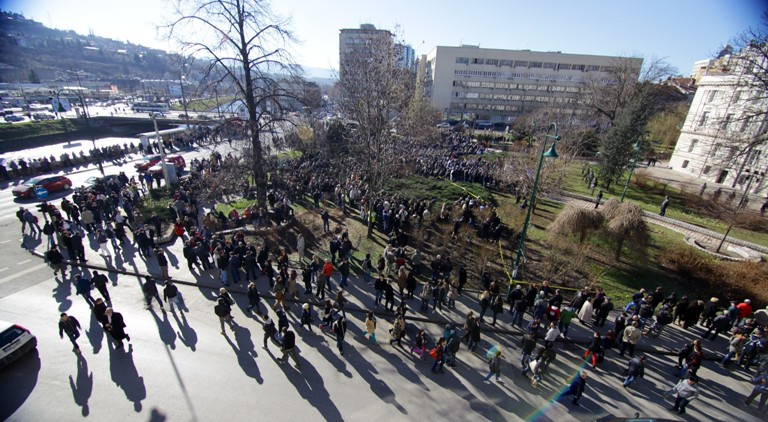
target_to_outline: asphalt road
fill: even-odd
[[[54,279],[42,260],[19,247],[20,231],[14,213],[17,207],[7,186],[0,193],[0,297],[0,319],[18,323],[30,329],[39,338],[38,350],[0,372],[0,418],[14,421],[104,419],[119,420],[330,420],[410,421],[423,419],[446,420],[501,420],[586,421],[609,415],[656,417],[682,420],[667,409],[672,403],[661,394],[675,383],[671,374],[674,358],[650,354],[645,378],[624,391],[619,373],[627,362],[611,352],[599,370],[589,370],[590,378],[580,408],[556,397],[581,366],[582,346],[562,345],[558,358],[540,385],[534,387],[519,371],[519,336],[486,333],[476,355],[462,347],[457,368],[446,368],[445,374],[431,374],[431,362],[419,361],[405,349],[388,345],[386,331],[390,324],[380,317],[377,344],[361,337],[362,314],[351,312],[344,356],[339,355],[333,337],[314,328],[313,335],[298,327],[299,306],[293,305],[289,313],[300,353],[301,371],[291,364],[279,365],[273,358],[277,348],[271,345],[271,352],[261,349],[262,329],[259,320],[245,312],[245,296],[234,294],[238,303],[233,312],[237,326],[222,336],[213,309],[214,288],[202,286],[180,286],[188,312],[165,315],[145,310],[137,277],[110,275],[114,309],[124,315],[132,341],[125,351],[115,350],[70,282]],[[745,373],[725,371],[710,361],[698,372],[702,379],[701,397],[690,405],[686,420],[743,421],[759,420],[757,411],[737,404],[750,390]],[[79,342],[84,353],[80,359],[72,353],[69,341],[58,338],[57,323],[60,311],[76,316],[86,329]],[[484,351],[497,344],[503,348],[502,383],[483,384],[482,378],[487,372]],[[703,333],[699,327],[685,333],[674,327],[659,338],[642,341],[661,347],[672,347]],[[463,297],[455,310],[440,311],[434,318],[460,321],[476,304],[473,298]],[[354,277],[348,292],[353,303],[372,303],[372,289]],[[132,248],[126,248],[124,265],[145,272],[157,269],[131,256]],[[191,281],[196,278],[172,261],[171,276]],[[576,322],[571,325],[571,336],[584,338],[592,331]],[[425,327],[433,340],[441,335],[442,325],[417,323]],[[723,335],[716,343],[706,342],[707,351],[718,351],[726,347]],[[76,183],[97,173],[94,169],[71,176]],[[86,252],[91,263],[105,263],[91,248]],[[181,257],[179,243],[166,248],[170,255]],[[501,328],[508,328],[508,314],[501,317]],[[121,167],[106,167],[109,173],[117,173]],[[418,300],[413,300],[410,308],[418,309]],[[265,289],[264,277],[258,282]]]

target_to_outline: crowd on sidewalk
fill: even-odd
[[[609,324],[615,305],[601,289],[581,291],[569,301],[561,289],[544,282],[540,285],[516,286],[504,294],[502,286],[507,280],[492,280],[487,273],[480,276],[476,309],[467,313],[463,321],[449,322],[437,338],[431,338],[411,318],[411,313],[451,315],[460,296],[467,300],[468,270],[453,264],[451,257],[438,255],[427,264],[408,233],[432,213],[430,203],[368,192],[364,182],[352,175],[345,184],[331,184],[332,177],[322,170],[312,173],[306,161],[297,160],[289,164],[294,170],[272,180],[273,196],[266,219],[279,224],[291,214],[288,192],[302,191],[310,194],[318,207],[324,195],[344,213],[359,211],[359,217],[386,239],[386,246],[377,254],[372,250],[360,265],[363,284],[354,287],[366,293],[362,307],[367,316],[363,328],[372,345],[379,345],[376,335],[383,325],[390,344],[406,348],[419,360],[430,358],[432,372],[443,373],[444,366],[455,367],[460,356],[476,355],[486,327],[508,322],[521,337],[520,362],[522,376],[530,374],[533,385],[543,382],[550,364],[556,360],[573,319],[595,331],[582,356],[593,368],[581,370],[565,391],[575,405],[587,393],[587,372],[596,372],[604,359],[627,359],[624,386],[636,388],[637,379],[644,377],[644,357],[634,352],[645,336],[660,336],[666,324],[679,323],[684,330],[701,324],[710,330],[701,337],[715,344],[720,334],[732,334],[722,366],[727,366],[734,356],[746,372],[756,366],[754,394],[744,400],[748,403],[759,394],[761,411],[768,396],[767,372],[768,335],[753,316],[750,300],[719,306],[728,298],[712,298],[706,302],[664,293],[660,288],[638,291]],[[222,336],[237,327],[232,314],[234,300],[229,290],[231,286],[247,286],[248,309],[264,328],[264,349],[272,342],[282,350],[281,364],[290,358],[300,367],[296,337],[311,334],[316,315],[321,329],[334,337],[340,354],[344,353],[349,311],[360,306],[350,303],[349,287],[353,246],[347,232],[329,236],[329,259],[323,260],[320,252],[308,257],[302,236],[298,238],[293,259],[300,266],[291,269],[289,252],[247,242],[244,231],[215,232],[213,221],[228,222],[233,219],[215,213],[204,216],[202,225],[194,178],[182,180],[168,209],[174,220],[173,231],[184,244],[184,254],[190,274],[214,273],[221,284],[212,312],[219,319]],[[111,300],[102,275],[95,272],[90,280],[81,270],[73,281],[65,276],[86,261],[84,239],[97,246],[107,263],[118,256],[132,261],[137,251],[141,259],[158,267],[159,271],[142,284],[148,308],[154,299],[165,313],[164,303],[181,312],[183,299],[168,274],[168,261],[156,240],[164,235],[162,223],[155,214],[146,221],[135,206],[143,187],[123,175],[62,202],[60,210],[44,201],[40,209],[45,225],[40,229],[36,216],[29,210],[18,210],[23,233],[48,237],[46,258],[60,283],[71,280],[120,348],[124,339],[130,341],[122,316],[111,308]],[[675,397],[674,410],[682,414],[698,393],[698,371],[705,359],[702,340],[680,345],[674,386],[666,392]],[[468,197],[443,205],[436,218],[447,224],[475,226],[479,237],[489,237],[501,230],[502,223],[493,209],[482,201]],[[452,164],[452,159],[435,159],[428,167],[440,175],[493,184],[486,171],[489,164],[477,159],[473,164]],[[483,380],[501,379],[503,354],[499,348],[490,348],[479,356],[487,360],[489,372]],[[451,138],[435,154],[456,158],[456,151],[471,153],[465,139]],[[59,329],[70,337],[77,353],[77,319],[63,314]],[[196,164],[202,176],[215,173],[217,160],[206,160]],[[269,291],[275,302],[262,312],[262,295]],[[300,327],[292,327],[287,314],[299,313]],[[305,302],[300,310],[291,310],[290,300]],[[324,211],[324,232],[330,233],[328,211]],[[94,299],[90,293],[92,284],[104,298]],[[156,279],[163,282],[163,299],[159,294]],[[258,218],[247,218],[252,223],[269,223]],[[377,316],[387,318],[388,324],[378,324]]]

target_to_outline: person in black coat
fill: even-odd
[[[259,304],[261,300],[261,298],[256,286],[255,282],[250,282],[248,286],[247,294],[249,305],[247,308],[249,310],[255,307],[256,309],[255,313],[260,317],[263,316],[259,308]]]
[[[121,313],[114,312],[112,308],[107,308],[105,312],[106,318],[106,323],[104,327],[107,332],[109,332],[117,344],[117,348],[123,349],[123,341],[124,339],[130,342],[130,336],[125,331],[126,324]]]
[[[610,313],[614,308],[614,306],[610,299],[611,298],[606,298],[606,300],[602,303],[597,311],[596,316],[596,325],[600,327],[604,326]]]
[[[564,396],[573,395],[572,404],[579,407],[578,399],[579,400],[583,394],[586,385],[587,379],[587,372],[582,371],[574,380],[570,385],[567,391],[562,395]]]

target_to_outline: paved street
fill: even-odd
[[[222,336],[212,307],[218,284],[211,273],[200,276],[187,272],[179,242],[165,247],[171,265],[170,276],[178,280],[187,310],[183,313],[167,314],[145,310],[138,276],[110,274],[110,292],[115,310],[124,314],[133,347],[115,351],[70,281],[55,280],[43,260],[19,247],[20,231],[9,186],[0,193],[0,269],[0,319],[27,326],[39,339],[38,351],[0,372],[0,418],[13,421],[102,419],[125,420],[341,420],[406,421],[429,418],[439,420],[498,420],[587,421],[608,415],[653,417],[684,420],[666,409],[673,403],[661,394],[674,384],[673,368],[676,358],[650,352],[645,377],[625,391],[619,374],[627,362],[611,350],[597,371],[588,368],[590,378],[580,407],[573,407],[568,399],[553,400],[580,368],[584,347],[563,343],[557,346],[561,353],[537,388],[519,373],[519,332],[509,327],[509,314],[500,317],[500,332],[485,332],[476,355],[461,347],[456,368],[446,368],[445,374],[430,373],[431,362],[420,361],[404,349],[387,344],[388,317],[380,314],[375,345],[361,336],[363,313],[351,310],[344,356],[339,355],[333,337],[314,328],[312,335],[298,325],[300,306],[292,305],[289,314],[300,351],[301,370],[274,362],[275,345],[263,351],[261,321],[245,311],[246,299],[235,286],[235,329]],[[702,379],[700,398],[690,404],[685,420],[738,421],[759,420],[755,405],[750,409],[738,404],[751,389],[743,372],[725,370],[709,360],[698,373]],[[459,299],[456,309],[428,313],[429,321],[409,321],[408,341],[416,326],[424,326],[433,340],[440,336],[446,321],[462,322],[469,308],[478,311],[475,292]],[[89,264],[143,274],[159,272],[154,260],[143,262],[129,245],[114,262],[108,262],[92,247],[86,247]],[[83,353],[81,360],[72,353],[69,341],[58,339],[57,322],[60,311],[76,316],[87,330],[79,340]],[[676,348],[704,332],[699,326],[687,332],[672,326],[657,339],[644,338],[640,344],[658,352]],[[498,344],[503,348],[502,383],[483,384],[482,378],[487,372],[485,349]],[[370,306],[373,302],[373,288],[355,277],[348,291],[353,308]],[[574,339],[585,339],[592,330],[574,321],[569,333]],[[714,342],[704,342],[707,353],[722,353],[727,342],[723,335]],[[75,186],[98,171],[92,169],[71,176]],[[424,318],[418,310],[418,299],[412,299],[409,316]],[[37,239],[26,238],[26,246],[45,249]],[[260,290],[266,293],[267,283],[263,276],[259,281]],[[107,167],[108,173],[117,173],[121,167]],[[208,154],[204,149],[189,154]]]

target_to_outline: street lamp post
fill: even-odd
[[[544,138],[539,161],[535,176],[534,181],[525,219],[513,268],[512,278],[517,280],[521,258],[523,254],[524,243],[531,216],[532,210],[534,206],[539,178],[544,158],[558,158],[555,148],[556,142],[561,138],[558,134],[557,124],[553,123],[549,125]],[[550,138],[554,140],[549,150],[546,151],[547,141]],[[554,128],[554,135],[549,134]]]
[[[81,93],[76,90],[67,88],[64,88],[54,91],[57,101],[57,106],[60,112],[62,108],[60,98],[60,94],[65,91],[73,93],[79,100],[83,108],[83,116],[86,122],[87,127],[97,163],[100,173],[104,176],[105,174],[101,160],[101,154],[96,145],[93,130],[90,123],[87,105]]]
[[[641,138],[634,144],[633,148],[635,152],[634,156],[630,170],[629,176],[625,184],[620,200],[623,203],[630,181],[637,164],[639,157],[640,152],[642,149],[643,142]]]
[[[182,104],[184,109],[185,117],[186,123],[187,121],[187,126],[189,126],[189,117],[187,107],[187,103],[185,97],[183,81],[186,78],[180,73],[180,87],[182,100]]]
[[[164,179],[167,187],[170,181],[168,173],[164,144],[163,140],[160,135],[155,113],[150,113],[151,119],[153,123],[155,131],[156,138],[160,146],[161,159],[160,161]],[[159,182],[158,185],[159,188]]]

